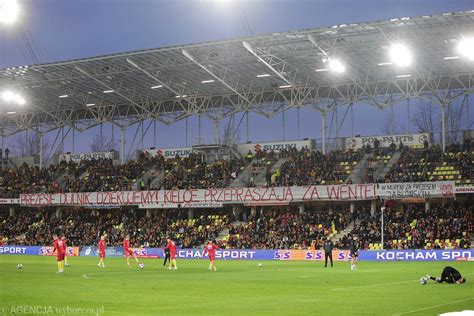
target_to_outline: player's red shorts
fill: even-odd
[[[176,252],[170,252],[170,258],[171,260],[176,259]]]
[[[57,261],[63,261],[65,257],[65,254],[63,253],[58,253],[57,256]]]
[[[125,255],[127,257],[133,256],[134,254],[133,250],[129,249],[124,249]]]
[[[211,261],[215,261],[215,255],[209,255],[209,260]]]
[[[99,252],[99,257],[101,258],[105,258],[105,251],[101,252],[103,251]]]

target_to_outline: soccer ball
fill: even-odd
[[[260,263],[259,262],[258,267],[263,267],[263,265],[264,264]]]
[[[20,269],[24,268],[23,267],[23,264],[19,263],[18,265],[17,263],[17,268]]]
[[[144,268],[144,264],[142,263],[139,264],[140,269],[143,269]]]
[[[421,285],[426,285],[427,283],[427,278],[425,277],[421,277],[419,281]]]

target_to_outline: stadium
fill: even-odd
[[[431,9],[424,1],[387,1],[387,9],[368,0],[356,4],[343,1],[230,1],[195,0],[146,2],[142,1],[63,3],[56,0],[44,0],[44,7],[32,1],[0,0],[0,314],[95,315],[406,315],[472,315],[474,311],[474,254],[472,242],[474,223],[474,119],[471,95],[474,91],[474,13],[471,2],[433,2]],[[296,23],[280,21],[283,11]]]

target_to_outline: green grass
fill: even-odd
[[[56,265],[54,257],[0,255],[0,314],[9,315],[19,306],[42,306],[46,311],[61,314],[56,308],[82,308],[99,309],[99,315],[303,315],[391,315],[395,314],[424,315],[436,315],[443,312],[474,309],[474,264],[470,262],[453,262],[449,264],[459,269],[468,278],[468,282],[462,285],[435,284],[431,282],[424,287],[419,284],[418,279],[428,273],[439,275],[446,262],[360,262],[358,271],[351,271],[347,262],[335,264],[334,268],[323,268],[321,262],[302,262],[262,261],[263,267],[259,268],[256,261],[218,261],[218,272],[207,271],[208,260],[179,260],[177,271],[167,271],[161,265],[161,260],[153,259],[144,260],[145,270],[140,270],[135,265],[128,269],[123,258],[107,258],[107,268],[101,269],[96,266],[97,258],[90,257],[70,258],[70,265],[62,276],[55,273]],[[25,265],[21,271],[16,268],[17,262]]]

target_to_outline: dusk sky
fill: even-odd
[[[33,62],[25,52],[25,46],[18,36],[18,26],[27,31],[36,44],[40,62],[45,63],[136,50],[227,39],[249,35],[239,13],[239,7],[245,15],[253,35],[293,30],[330,26],[337,24],[389,19],[395,17],[414,16],[472,10],[474,5],[472,0],[395,0],[391,1],[373,0],[246,0],[238,1],[183,0],[19,0],[22,8],[19,25],[12,27],[0,26],[0,68],[29,64]],[[363,135],[380,134],[389,113],[360,104],[354,106],[354,133]],[[282,140],[281,115],[268,119],[255,115],[250,115],[250,140],[255,141]],[[159,147],[179,147],[185,145],[184,120],[172,126],[157,125],[157,142]],[[321,134],[321,120],[318,113],[304,108],[301,113],[301,137],[319,138]],[[85,133],[76,135],[76,152],[89,152],[90,139],[99,129],[93,129]],[[296,110],[286,112],[286,140],[297,139],[296,122]],[[406,101],[394,108],[395,119],[401,127],[406,127]],[[190,146],[197,132],[197,118],[190,118],[188,142]],[[212,121],[203,120],[202,136],[214,136]],[[340,132],[340,136],[351,136],[350,119],[346,121]],[[148,135],[145,142],[145,148],[152,146],[153,137]],[[241,140],[245,140],[245,124],[241,130]],[[110,123],[104,127],[104,132],[110,135]],[[128,136],[133,137],[134,130],[131,126]],[[345,108],[340,108],[340,117],[344,115]],[[64,151],[70,151],[70,140]],[[7,145],[13,140],[6,138]],[[120,133],[116,128],[116,139]]]

